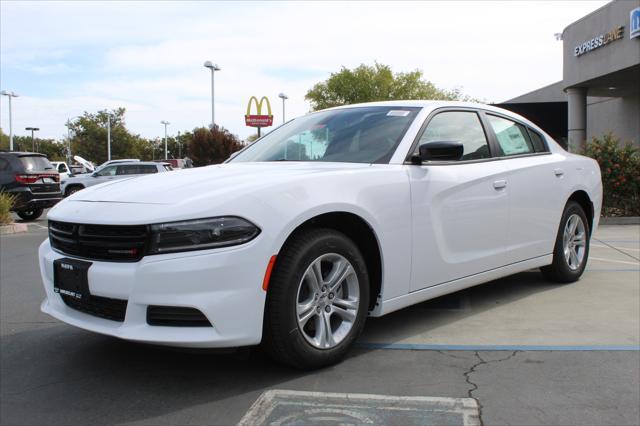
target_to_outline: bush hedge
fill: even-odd
[[[602,214],[606,216],[640,216],[640,152],[629,142],[622,144],[611,132],[599,138],[595,138],[586,146],[584,154],[594,159],[599,163],[601,170],[604,195]]]
[[[10,213],[12,205],[14,200],[14,196],[1,191],[0,192],[0,225],[8,224],[13,221]]]

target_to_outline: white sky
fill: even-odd
[[[169,134],[210,124],[210,72],[201,65],[209,59],[223,67],[216,75],[216,122],[244,138],[255,130],[244,126],[244,116],[250,95],[270,97],[276,124],[282,121],[280,91],[288,94],[287,118],[303,114],[310,109],[304,98],[306,91],[343,65],[349,68],[376,61],[393,66],[393,71],[423,70],[425,78],[444,88],[460,87],[465,94],[491,102],[503,101],[562,79],[562,43],[553,37],[567,25],[607,3],[603,1],[399,2],[80,2],[0,2],[0,87],[20,94],[13,102],[13,134],[27,134],[23,127],[40,126],[40,136],[60,138],[67,133],[64,124],[67,118],[104,108],[127,107],[126,125],[134,132],[151,138],[163,135],[161,120],[170,120]],[[7,97],[1,97],[0,124],[8,134]]]

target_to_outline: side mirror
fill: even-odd
[[[414,155],[411,160],[413,164],[421,164],[425,161],[457,161],[461,159],[464,152],[464,147],[462,143],[455,141],[436,141],[423,144],[419,146],[419,155]]]

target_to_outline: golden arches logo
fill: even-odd
[[[273,125],[273,118],[271,106],[268,98],[264,96],[258,101],[257,97],[251,96],[248,103],[245,118],[245,122],[247,126],[254,127],[267,127]],[[251,113],[251,109],[252,103],[256,105],[257,114],[253,115]],[[266,103],[267,111],[268,114],[262,114],[263,103]]]

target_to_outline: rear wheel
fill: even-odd
[[[363,329],[368,309],[369,295],[369,280],[365,262],[357,246],[345,235],[331,229],[312,229],[294,236],[278,256],[268,290],[265,317],[264,347],[274,360],[301,369],[311,369],[330,365],[340,361]]]
[[[576,202],[570,201],[565,208],[557,235],[553,256],[553,263],[540,269],[547,278],[552,281],[563,283],[567,283],[577,281],[583,273],[586,266],[589,252],[590,235],[590,231],[587,218],[585,213],[581,206]]]
[[[38,219],[42,214],[44,209],[42,208],[32,208],[34,209],[20,211],[18,212],[17,213],[19,217],[26,221],[32,221]]]

